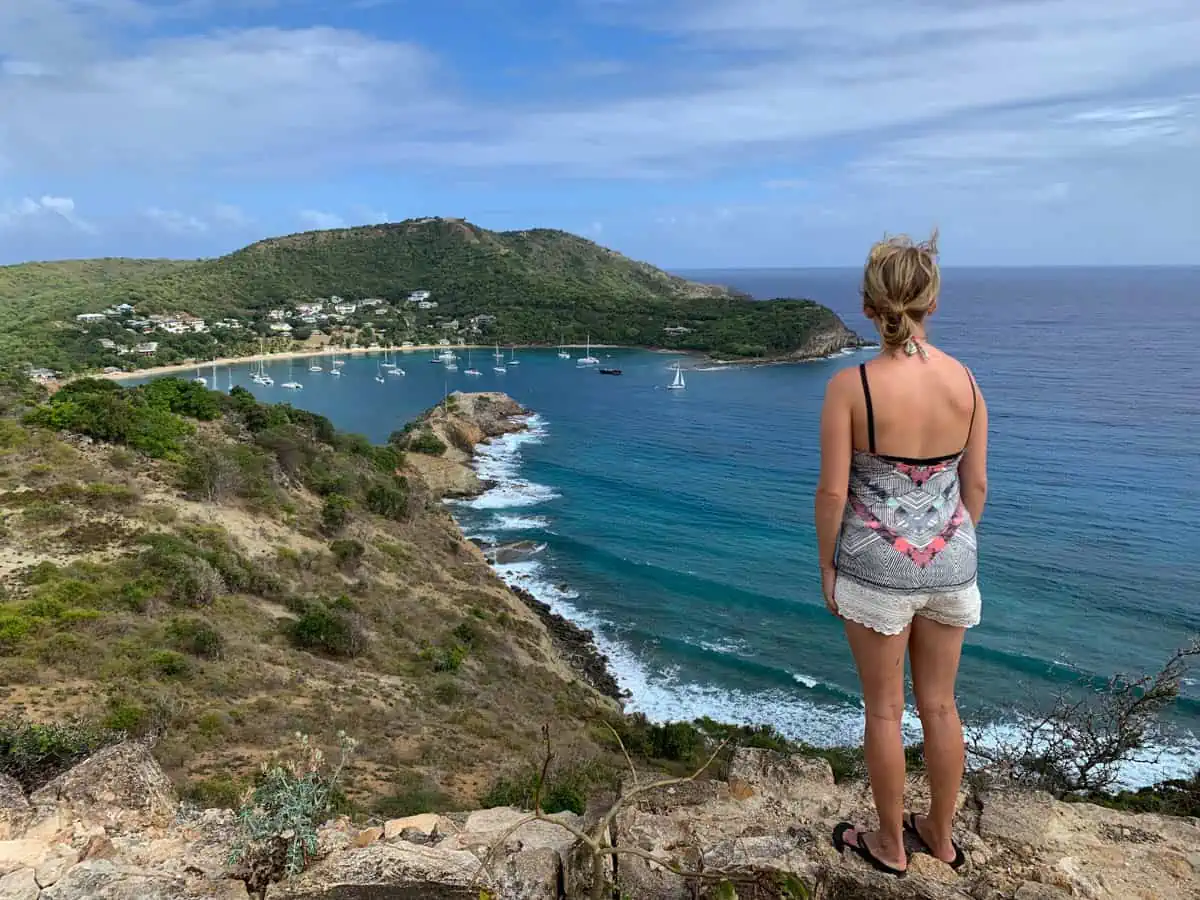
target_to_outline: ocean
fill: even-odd
[[[377,358],[347,358],[344,378],[306,372],[307,360],[293,364],[303,392],[282,391],[289,365],[273,363],[274,387],[253,386],[243,365],[234,378],[265,400],[289,400],[378,441],[451,390],[504,390],[537,413],[527,434],[504,438],[483,451],[480,468],[500,484],[480,498],[453,506],[467,534],[545,543],[533,561],[501,567],[500,573],[595,632],[635,710],[661,720],[699,717],[774,725],[790,736],[823,745],[860,741],[862,709],[854,669],[838,622],[825,611],[820,594],[811,503],[818,467],[818,415],[824,387],[832,372],[868,358],[868,350],[808,364],[717,369],[687,358],[687,390],[666,391],[677,356],[611,349],[598,354],[625,374],[606,378],[546,351],[517,353],[522,364],[497,375],[487,352],[474,359],[482,377],[447,372],[422,353],[401,357],[408,376],[375,383]],[[1200,532],[1192,520],[1200,511],[1200,269],[947,269],[930,339],[973,367],[991,413],[989,503],[980,531],[983,622],[968,635],[959,684],[964,715],[1002,730],[1016,707],[1034,705],[1078,679],[1153,668],[1200,630]],[[800,295],[825,303],[864,336],[873,336],[859,310],[856,270],[684,272],[690,277],[733,285],[759,298]],[[1200,671],[1185,683],[1170,752],[1160,762],[1127,769],[1129,783],[1144,783],[1200,766]],[[912,738],[920,737],[914,714],[906,725]]]

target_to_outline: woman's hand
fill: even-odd
[[[827,609],[836,616],[840,615],[835,596],[836,569],[831,567],[822,567],[821,571],[823,596]]]

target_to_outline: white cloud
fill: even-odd
[[[808,179],[796,178],[786,178],[782,179],[772,179],[764,182],[763,186],[770,190],[799,190],[810,186],[812,182]]]
[[[342,217],[334,213],[309,209],[300,212],[299,216],[302,223],[308,228],[320,230],[345,228],[347,223]]]
[[[77,214],[74,201],[70,198],[45,195],[38,199],[27,197],[17,201],[11,201],[0,205],[0,229],[27,228],[47,225],[52,226],[65,226],[84,233],[95,233],[97,228]]]
[[[197,217],[174,210],[166,210],[156,207],[150,207],[144,211],[144,215],[153,225],[173,234],[180,235],[191,235],[202,234],[208,231],[209,225]]]
[[[212,209],[210,218],[217,223],[232,228],[245,228],[253,223],[254,219],[238,206],[225,203],[218,203]]]

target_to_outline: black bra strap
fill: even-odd
[[[859,367],[865,402],[867,420],[868,442],[869,452],[873,454],[876,452],[875,433],[875,427],[872,402],[865,365],[861,363]]]
[[[973,377],[969,369],[964,366],[966,372],[971,386],[973,398],[973,403],[972,412],[969,425],[967,439],[968,445],[973,432],[973,425],[975,420],[978,403],[978,390]],[[966,448],[966,444],[964,444],[964,452]]]

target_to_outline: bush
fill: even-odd
[[[348,520],[352,502],[346,497],[340,494],[333,493],[326,497],[322,509],[321,517],[322,527],[326,533],[335,534],[341,531],[345,526]]]
[[[467,648],[455,641],[449,644],[426,647],[421,654],[421,658],[430,663],[434,672],[455,672],[459,670],[467,657]]]
[[[371,484],[366,491],[365,500],[368,509],[377,514],[395,520],[402,520],[407,515],[409,498],[407,480],[400,476],[395,476],[390,483],[378,481]]]
[[[169,678],[179,678],[187,676],[190,672],[190,665],[186,657],[180,653],[172,650],[158,650],[151,653],[149,660],[150,665],[157,674]]]
[[[612,769],[596,761],[586,761],[557,768],[551,768],[541,789],[541,808],[546,813],[568,811],[581,815],[585,812],[589,796],[599,788],[612,787],[616,774]],[[509,806],[532,810],[541,772],[539,767],[528,767],[498,780],[482,799],[480,804],[485,808]]]
[[[375,815],[385,819],[399,818],[444,810],[449,802],[447,795],[434,783],[417,772],[409,772],[397,778],[394,793],[376,800],[371,809]]]
[[[0,773],[16,779],[27,792],[35,790],[102,748],[121,740],[122,734],[81,720],[42,724],[15,717],[0,721]]]
[[[182,792],[183,799],[205,809],[211,808],[236,809],[240,804],[247,787],[241,782],[224,776],[195,781],[186,786]]]
[[[418,453],[435,456],[443,456],[448,448],[446,443],[429,429],[423,429],[406,437],[405,449]]]
[[[318,850],[318,829],[335,809],[339,782],[344,769],[357,744],[342,732],[339,736],[341,753],[337,764],[330,766],[319,749],[313,746],[306,736],[301,736],[298,751],[293,759],[278,761],[265,767],[256,788],[237,812],[238,833],[229,856],[229,864],[236,867],[235,874],[245,882],[248,894],[265,896],[270,883],[302,873]]]
[[[363,632],[351,613],[333,609],[321,602],[309,603],[296,620],[286,624],[285,631],[295,646],[307,650],[326,654],[331,656],[349,658],[357,656],[364,650],[365,638]]]
[[[210,623],[200,618],[177,618],[168,623],[167,634],[172,644],[180,651],[204,659],[221,659],[224,651],[224,638]]]
[[[351,539],[341,539],[333,541],[330,545],[330,549],[341,568],[346,571],[352,571],[358,567],[361,562],[365,552],[365,547],[361,542]]]
[[[226,586],[221,576],[211,564],[203,558],[190,556],[176,556],[174,560],[174,566],[169,575],[171,582],[171,597],[174,602],[183,605],[197,607],[210,606],[217,597],[225,593]]]

